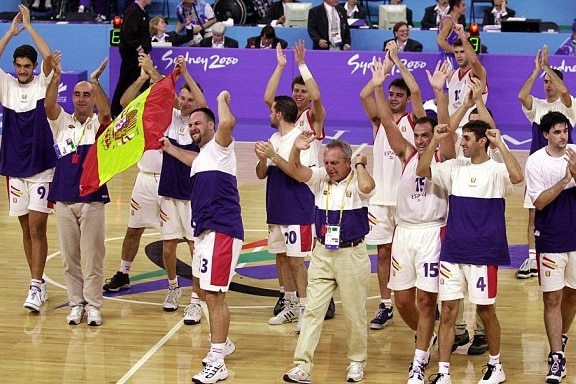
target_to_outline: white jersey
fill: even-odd
[[[568,119],[572,127],[576,122],[576,98],[572,97],[572,106],[569,108],[565,106],[560,97],[556,101],[548,102],[544,99],[539,99],[532,96],[532,110],[527,110],[522,104],[522,109],[528,120],[532,123],[540,124],[541,117],[548,113],[555,111],[564,114]]]
[[[407,159],[406,165],[402,173],[398,189],[398,200],[396,214],[396,223],[400,226],[417,226],[421,227],[430,226],[445,226],[448,208],[448,195],[446,191],[425,177],[418,177],[416,174],[416,169],[418,162],[418,154],[415,150]],[[433,157],[434,162],[439,163],[440,159],[437,151]]]
[[[460,107],[470,91],[468,84],[473,75],[471,68],[461,76],[459,70],[454,71],[448,80],[447,83],[449,99],[448,109],[450,115],[454,114],[456,110]],[[471,107],[465,114],[458,126],[461,127],[468,122],[470,113],[475,107]],[[486,88],[483,93],[482,98],[485,103],[486,103],[488,96],[488,87],[486,84]]]
[[[322,137],[318,137],[315,133],[313,125],[312,118],[310,114],[310,108],[300,114],[297,119],[295,123],[296,127],[303,132],[314,132],[316,139],[310,146],[310,158],[314,164],[321,164],[319,155],[321,146],[321,141],[324,137],[324,132],[322,132]]]
[[[161,149],[152,149],[150,150],[145,150],[141,158],[138,162],[138,167],[141,172],[148,173],[157,174],[161,173],[162,165],[162,161],[163,157]]]
[[[392,149],[388,140],[384,127],[380,125],[375,136],[373,148],[373,159],[374,163],[373,170],[373,178],[376,184],[375,193],[371,199],[369,204],[376,205],[396,206],[398,185],[402,171],[402,163],[398,158]],[[410,114],[406,114],[396,123],[404,138],[414,145],[413,122]]]

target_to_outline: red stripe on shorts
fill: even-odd
[[[215,235],[212,261],[211,280],[211,285],[218,286],[227,286],[229,282],[231,266],[234,238],[222,233],[216,232]]]

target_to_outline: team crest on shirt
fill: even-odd
[[[323,195],[326,195],[324,196],[328,195],[328,191],[326,189],[323,191]]]
[[[350,191],[346,191],[346,197],[349,198],[352,196],[352,192]]]
[[[401,129],[402,132],[406,132],[406,127],[404,126],[402,126]]]
[[[75,126],[71,124],[67,126],[69,127],[67,128],[71,129],[75,129]]]
[[[471,183],[476,183],[476,177],[471,177]]]

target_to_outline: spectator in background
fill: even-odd
[[[150,0],[137,0],[124,11],[124,19],[120,31],[120,36],[119,51],[121,58],[121,62],[118,82],[113,97],[111,107],[112,117],[114,118],[120,114],[123,108],[120,104],[120,100],[126,89],[138,78],[140,71],[138,57],[139,53],[144,53],[148,54],[152,49],[151,40],[149,29],[149,19],[148,12],[144,9],[153,2]]]
[[[277,37],[274,29],[271,25],[267,25],[262,28],[259,36],[256,36],[248,38],[246,48],[250,48],[269,49],[276,48],[277,44],[280,43],[282,49],[286,49],[288,45],[287,41],[284,40]]]
[[[226,26],[222,22],[218,22],[213,25],[212,30],[212,36],[202,39],[199,45],[201,47],[224,48],[238,48],[239,44],[237,40],[230,38],[225,36]]]
[[[167,22],[163,16],[156,16],[150,20],[150,34],[153,47],[155,43],[171,43],[172,46],[179,46],[188,43],[194,39],[194,33],[191,24],[190,27],[186,26],[186,34],[184,35],[177,34],[175,31],[167,32]]]
[[[365,19],[366,17],[366,10],[362,7],[357,4],[359,0],[348,0],[345,2],[340,4],[346,11],[348,18],[355,19]]]
[[[300,1],[288,0],[280,0],[282,1],[273,2],[266,15],[264,19],[263,18],[263,23],[269,24],[273,27],[278,26],[278,25],[283,26],[285,22],[284,9],[284,3],[298,2]]]
[[[186,26],[190,24],[195,35],[199,35],[204,38],[211,36],[211,26],[217,22],[213,9],[207,1],[203,0],[184,0],[177,6],[176,13],[178,21],[174,32],[179,33]]]
[[[465,0],[449,0],[449,10],[447,15],[442,18],[440,24],[436,41],[440,52],[440,61],[448,60],[451,65],[451,69],[456,69],[457,65],[454,53],[454,44],[459,38],[457,31],[459,28],[463,29],[466,27],[457,22],[464,14],[466,10],[466,5]]]
[[[351,50],[351,38],[350,29],[347,20],[346,10],[337,3],[337,0],[324,0],[323,3],[310,9],[308,17],[308,33],[313,42],[313,50]]]
[[[449,0],[437,0],[437,4],[432,6],[426,7],[425,10],[424,16],[421,22],[421,28],[426,29],[437,28],[439,25],[442,18],[448,14],[449,8]],[[466,22],[465,17],[462,13],[457,22],[465,26]]]
[[[394,39],[387,40],[384,42],[383,49],[385,52],[387,43],[391,41],[395,41],[398,47],[398,52],[422,52],[424,46],[419,42],[409,38],[409,26],[407,22],[398,22],[393,26]]]
[[[484,26],[489,25],[500,25],[501,21],[508,19],[510,17],[514,17],[516,13],[515,10],[508,8],[506,0],[492,0],[493,7],[484,10],[483,23]]]
[[[107,19],[109,4],[109,0],[80,0],[79,2],[78,13],[90,12],[90,5],[92,5],[93,12],[97,15],[94,21],[101,22],[105,22]]]
[[[411,9],[407,7],[406,10],[406,21],[409,26],[411,27],[415,26],[413,24],[412,11]],[[400,5],[402,4],[403,0],[389,0],[389,3],[392,5]]]
[[[574,19],[574,21],[572,25],[572,33],[570,37],[565,41],[563,43],[558,49],[555,53],[557,55],[576,55],[576,19]]]
[[[32,9],[36,11],[38,11],[40,7],[41,0],[34,0],[33,4],[29,7]],[[52,8],[51,0],[45,0],[43,1],[44,5],[44,9],[47,10]]]

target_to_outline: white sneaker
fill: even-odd
[[[185,309],[183,322],[187,325],[195,325],[200,323],[201,321],[202,309],[200,304],[198,303],[190,303]]]
[[[163,306],[164,311],[171,312],[176,311],[178,308],[179,304],[179,300],[181,296],[181,289],[182,288],[178,287],[173,289],[169,288],[166,297],[164,301]]]
[[[364,372],[363,366],[359,363],[355,362],[351,362],[347,369],[347,381],[350,382],[358,382],[363,380]]]
[[[72,307],[66,319],[67,323],[68,324],[73,325],[77,325],[81,322],[84,315],[84,306],[82,305],[78,305]]]
[[[289,371],[284,374],[283,379],[284,381],[294,383],[307,384],[311,384],[311,375],[305,371],[300,367],[299,368],[298,366],[293,368]]]
[[[90,326],[100,326],[102,322],[101,314],[100,313],[99,309],[93,306],[87,306],[86,312],[87,316],[87,324]]]
[[[204,367],[202,371],[193,377],[192,380],[194,383],[207,384],[212,384],[218,382],[216,381],[225,380],[228,376],[228,372],[224,360],[221,359],[216,361],[211,361]]]
[[[482,379],[477,384],[498,384],[503,382],[506,380],[504,371],[503,370],[502,364],[499,363],[494,365],[487,364],[485,373]]]
[[[285,306],[283,310],[277,315],[269,319],[268,323],[271,325],[280,325],[284,324],[289,323],[298,319],[296,307],[296,303],[288,302]]]
[[[236,347],[234,343],[232,342],[230,338],[227,338],[226,341],[224,348],[224,357],[226,357],[230,355],[235,351]],[[205,366],[213,360],[209,357],[210,355],[210,351],[202,361],[202,365]]]
[[[299,334],[301,330],[301,325],[304,315],[305,309],[305,305],[298,304],[298,320],[295,328],[295,332]]]
[[[85,9],[84,5],[80,5],[78,9],[78,13],[82,13],[86,10]]]
[[[23,306],[31,312],[39,312],[42,304],[42,300],[41,299],[42,295],[41,288],[36,287],[34,286],[30,286],[28,295],[25,301]]]
[[[438,373],[430,383],[431,384],[452,384],[450,374],[444,374]]]
[[[48,295],[47,286],[45,281],[44,280],[41,284],[41,300],[43,304],[47,301],[48,297]]]
[[[407,382],[407,384],[425,384],[425,366],[422,365],[418,363],[417,363],[412,362],[409,368],[409,378]]]

